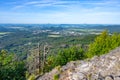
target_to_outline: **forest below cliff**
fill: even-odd
[[[82,60],[86,59],[91,58],[94,56],[99,56],[108,52],[113,49],[114,49],[119,46],[120,46],[120,35],[119,33],[109,34],[109,32],[105,30],[92,41],[90,43],[87,47],[84,45],[79,46],[75,45],[70,46],[56,51],[56,54],[52,54],[45,56],[47,55],[41,54],[45,52],[41,50],[39,54],[35,52],[39,49],[37,48],[30,51],[32,52],[27,55],[22,61],[21,59],[17,54],[11,53],[5,50],[1,50],[0,53],[0,79],[3,80],[24,80],[28,79],[33,80],[39,75],[43,75],[45,73],[50,71],[54,68],[58,66],[62,66],[66,64],[68,62],[78,60]],[[48,48],[45,48],[47,54],[47,52]],[[79,43],[78,41],[77,43]]]

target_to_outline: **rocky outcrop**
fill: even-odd
[[[79,61],[74,61],[70,62],[64,66],[63,65],[60,69],[56,68],[51,71],[52,72],[47,73],[41,77],[40,77],[36,80],[54,80],[54,77],[56,74],[59,78],[59,80],[120,80],[120,48],[116,48],[115,50],[111,51],[110,52],[110,53],[103,55],[99,57],[95,57],[89,60]]]

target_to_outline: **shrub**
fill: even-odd
[[[56,56],[49,56],[47,59],[47,63],[44,68],[45,72],[49,71],[55,67],[57,66],[61,66],[66,64],[66,63],[71,61],[80,60],[84,59],[84,51],[80,48],[74,47],[70,47],[72,48],[65,49],[61,51],[58,52]]]
[[[54,80],[59,80],[59,74],[55,74],[54,76]]]
[[[115,48],[119,46],[120,46],[120,34],[117,34],[115,33],[111,35],[109,35],[108,31],[103,31],[102,34],[97,37],[94,42],[90,44],[88,51],[86,54],[87,57],[90,58],[96,55],[99,56],[106,53]]]

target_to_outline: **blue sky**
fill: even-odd
[[[83,23],[90,24],[120,24],[120,0],[0,0],[0,23],[36,23],[45,23],[62,24],[66,24],[64,23],[71,24],[85,24]]]

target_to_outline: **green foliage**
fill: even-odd
[[[27,80],[35,80],[35,75],[33,73],[32,76],[31,74]]]
[[[80,47],[80,49],[76,47],[70,47],[72,48],[65,49],[61,51],[60,50],[56,56],[49,56],[47,59],[47,63],[44,68],[45,72],[49,71],[55,67],[57,66],[61,66],[66,64],[68,62],[77,60],[81,60],[85,58],[84,56],[84,52]]]
[[[25,74],[26,79],[28,79],[30,74],[28,73],[30,72],[26,71]]]
[[[57,66],[56,68],[60,73],[61,71],[61,66]]]
[[[108,31],[103,31],[102,34],[97,37],[94,42],[90,44],[88,51],[89,52],[85,55],[89,58],[90,58],[96,55],[100,56],[100,55],[104,54],[117,47],[120,46],[120,34],[117,34],[115,33],[111,35],[109,35]]]
[[[16,56],[13,54],[8,54],[5,50],[1,50],[0,53],[0,79],[3,80],[25,80],[25,75],[24,74],[25,70],[26,70],[24,66],[24,62],[20,61],[18,61],[16,60]]]
[[[59,80],[59,74],[55,74],[54,76],[54,80]]]
[[[55,61],[57,62],[55,62],[55,66],[61,65],[61,66],[66,64],[68,62],[82,59],[84,57],[84,53],[82,49],[79,49],[75,47],[72,47],[68,49],[64,49],[63,51],[58,52],[58,56],[57,54]]]

